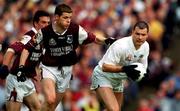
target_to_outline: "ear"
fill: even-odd
[[[37,22],[35,20],[34,25],[36,28],[37,26]]]
[[[131,33],[132,35],[134,32],[134,30],[132,30]]]
[[[56,14],[54,17],[55,20],[58,20],[59,19],[59,15]]]

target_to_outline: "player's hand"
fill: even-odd
[[[147,81],[149,79],[150,73],[149,75],[150,72],[148,68],[147,67],[146,74],[145,72],[143,79],[142,77],[142,81]]]
[[[140,76],[140,71],[135,70],[135,68],[138,66],[136,65],[130,65],[126,66],[123,66],[122,69],[123,71],[121,72],[125,72],[129,78],[130,78],[134,81],[136,81]]]
[[[107,46],[109,46],[117,40],[116,38],[110,37],[108,38],[104,41]]]
[[[6,79],[6,77],[7,77],[9,73],[8,66],[6,65],[2,65],[0,68],[0,78],[2,79]]]
[[[25,71],[25,67],[22,65],[20,66],[19,66],[16,76],[17,76],[17,80],[18,82],[22,82],[26,81]]]

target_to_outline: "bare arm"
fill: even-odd
[[[122,67],[124,66],[116,65],[105,64],[105,62],[102,66],[102,70],[105,72],[109,72],[116,73],[122,72]]]
[[[97,36],[96,34],[95,43],[100,44],[105,44],[105,42],[104,41],[108,38],[103,37],[105,36],[99,35]]]
[[[98,44],[104,44],[109,45],[113,43],[115,40],[116,42],[116,39],[111,37],[107,38],[106,39],[105,34],[97,32],[93,33],[85,31],[80,25],[79,27],[79,43],[82,44],[86,44],[94,42]]]
[[[1,67],[0,68],[0,78],[4,80],[4,78],[5,80],[8,75],[9,73],[9,68],[13,58],[15,54],[15,51],[13,49],[9,48],[8,49],[5,54],[3,59],[3,63]]]
[[[5,54],[3,60],[3,65],[5,65],[9,66],[11,63],[15,53],[14,50],[9,48]]]
[[[29,51],[27,49],[23,49],[22,53],[21,54],[19,66],[23,65],[24,66],[29,55]]]
[[[117,40],[116,38],[111,37],[107,38],[103,36],[96,36],[95,41],[95,43],[100,44],[107,44],[105,45],[109,46]]]

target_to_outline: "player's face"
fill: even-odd
[[[136,27],[132,32],[133,41],[136,48],[137,49],[145,42],[148,36],[148,33],[147,28],[141,29],[138,27]]]
[[[69,27],[72,17],[72,13],[69,13],[63,12],[62,15],[57,18],[56,21],[57,24],[60,28],[65,30],[66,29]]]
[[[48,24],[49,26],[50,21],[50,17],[45,16],[41,16],[43,17],[40,17],[38,22],[36,23],[35,24],[35,28],[39,30],[40,29],[46,27]]]

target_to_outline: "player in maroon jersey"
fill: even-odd
[[[25,44],[32,40],[36,35],[39,29],[40,29],[46,26],[50,23],[50,16],[47,12],[40,10],[38,10],[35,14],[33,20],[33,26],[35,26],[22,37],[22,40],[18,41],[11,45],[9,47],[6,52],[3,62],[3,66],[0,69],[1,75],[0,73],[0,78],[2,79],[6,79],[6,86],[5,84],[6,92],[6,101],[7,99],[6,105],[6,109],[9,111],[20,111],[21,105],[23,101],[31,111],[39,111],[41,106],[40,101],[39,101],[36,93],[35,86],[33,83],[32,78],[33,78],[37,75],[36,72],[35,67],[39,64],[39,60],[42,54],[42,47],[39,45],[35,46],[37,47],[32,48],[31,52],[25,64],[26,74],[26,76],[22,76],[25,74],[17,75],[17,68],[19,71],[19,64],[21,53],[23,49]],[[14,61],[13,63],[11,68],[10,66],[12,61],[14,57]]]
[[[72,17],[72,10],[68,5],[64,4],[60,4],[56,6],[56,7],[54,15],[54,19],[53,23],[44,28],[40,30],[38,36],[37,35],[34,43],[30,42],[28,43],[23,51],[25,53],[22,53],[20,66],[24,65],[25,62],[29,51],[30,53],[32,49],[32,48],[36,46],[37,44],[42,43],[45,49],[41,64],[42,70],[42,77],[43,75],[42,83],[42,87],[44,94],[45,98],[45,102],[42,106],[42,111],[54,111],[56,107],[62,99],[64,95],[66,90],[69,86],[70,79],[72,74],[72,66],[78,62],[78,60],[76,52],[77,47],[81,45],[86,45],[86,44],[94,42],[104,44],[102,43],[110,44],[112,43],[116,40],[112,38],[97,37],[92,33],[86,31],[79,25],[71,21]],[[22,70],[18,72],[22,73]]]

